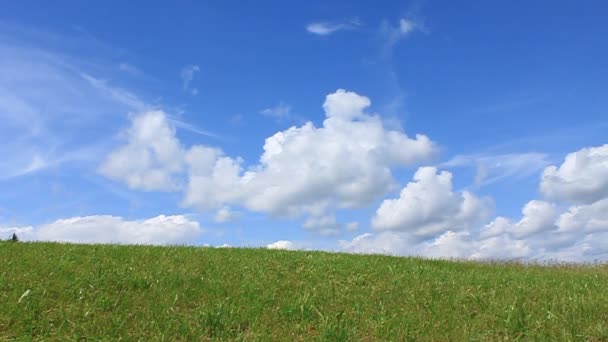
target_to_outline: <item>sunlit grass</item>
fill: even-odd
[[[394,340],[577,340],[608,341],[608,265],[554,266],[440,261],[382,256],[280,251],[256,249],[230,249],[97,245],[93,246],[41,243],[20,243],[0,242],[0,339],[72,340],[84,338],[111,340],[204,340],[208,339],[237,340]]]

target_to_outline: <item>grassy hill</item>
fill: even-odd
[[[255,249],[230,249],[97,245],[93,246],[43,243],[20,243],[0,242],[0,340],[73,340],[85,338],[111,340],[204,340],[208,339],[249,340],[395,340],[579,340],[608,341],[608,265],[551,267],[440,261],[382,256],[278,251]]]

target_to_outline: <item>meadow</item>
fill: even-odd
[[[538,340],[543,341],[608,341],[608,265],[526,265],[515,263],[483,263],[369,255],[355,255],[319,252],[252,249],[59,244],[55,243],[22,243],[0,242],[0,340],[190,340],[194,341],[215,340],[269,341],[298,340],[347,341],[351,340],[436,341]]]

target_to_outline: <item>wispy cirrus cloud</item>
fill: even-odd
[[[98,163],[100,156],[107,154],[114,142],[110,137],[114,136],[128,119],[130,114],[154,109],[158,106],[150,103],[138,95],[136,91],[122,87],[137,69],[134,65],[105,60],[103,56],[97,56],[93,64],[86,55],[68,54],[62,47],[77,43],[91,45],[98,51],[106,52],[111,48],[101,44],[89,37],[64,37],[43,31],[29,30],[0,22],[0,117],[2,124],[0,128],[0,152],[3,156],[0,166],[0,181],[30,174],[70,162]],[[218,137],[212,133],[188,123],[183,117],[171,116],[177,128],[208,136]],[[56,46],[46,46],[52,41]]]
[[[358,19],[354,19],[347,21],[343,22],[339,22],[323,21],[309,23],[306,27],[306,29],[309,33],[322,36],[326,36],[330,35],[339,31],[356,29],[361,26],[361,24]]]
[[[260,114],[269,117],[273,118],[279,121],[290,119],[293,115],[291,106],[283,102],[279,102],[276,106],[267,108],[260,110]]]
[[[77,151],[103,142],[101,138],[102,133],[110,134],[114,124],[120,122],[120,118],[135,106],[134,99],[124,96],[119,91],[110,92],[103,82],[80,72],[81,67],[76,62],[59,54],[28,47],[13,41],[1,40],[0,45],[0,75],[0,117],[3,123],[0,127],[0,133],[3,137],[0,146],[3,156],[3,166],[0,172],[0,178],[9,178],[30,173],[71,160],[78,156]],[[92,127],[96,127],[88,134],[82,134]]]
[[[392,24],[386,20],[382,22],[378,31],[378,36],[382,43],[381,58],[388,59],[392,54],[393,50],[397,43],[412,35],[413,33],[418,32],[427,33],[429,32],[422,21],[412,18],[406,17],[408,18],[401,18],[397,24]]]
[[[190,85],[191,83],[194,79],[195,73],[199,72],[201,68],[197,65],[192,64],[194,65],[188,65],[183,68],[180,73],[180,77],[182,78],[183,84],[183,89],[193,95],[197,95],[198,93],[198,89],[196,88],[192,88]]]
[[[550,164],[550,160],[548,155],[544,153],[532,152],[524,153],[508,153],[496,154],[488,153],[466,154],[460,154],[453,157],[449,160],[440,164],[441,167],[450,168],[475,168],[476,172],[474,182],[474,187],[479,187],[489,185],[493,183],[510,179],[515,180],[536,176],[542,170]]]

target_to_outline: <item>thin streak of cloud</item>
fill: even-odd
[[[457,155],[438,166],[446,168],[465,167],[471,167],[476,168],[476,173],[474,183],[475,187],[487,186],[493,183],[510,179],[522,179],[535,176],[542,170],[551,163],[547,154],[541,153],[508,153],[504,154],[479,154]]]
[[[354,19],[347,22],[326,22],[328,21],[320,22],[315,22],[309,23],[306,27],[306,29],[309,33],[322,36],[327,36],[339,31],[355,29],[361,25],[358,19]]]
[[[218,139],[222,139],[222,136],[219,135],[209,131],[202,129],[194,125],[176,118],[171,117],[169,120],[176,128],[180,128],[199,135],[210,137]]]
[[[200,71],[200,67],[197,65],[188,65],[182,69],[180,75],[183,81],[183,89],[193,95],[197,95],[198,93],[198,89],[196,88],[191,88],[190,85],[194,78],[195,73]]]
[[[398,42],[408,37],[417,31],[429,34],[428,31],[422,21],[417,20],[410,18],[401,18],[398,25],[393,25],[386,21],[383,21],[378,32],[383,45],[381,52],[382,57],[386,59],[390,57],[394,48]]]
[[[91,76],[85,73],[81,73],[81,77],[86,80],[89,84],[103,93],[104,93],[116,101],[125,105],[136,111],[144,111],[150,109],[151,107],[132,93],[124,89],[116,87],[110,86],[106,80],[99,79]]]
[[[260,111],[260,115],[261,114],[265,116],[271,117],[277,120],[283,120],[288,119],[292,117],[292,107],[288,105],[281,101],[280,103],[273,107],[266,108]]]

